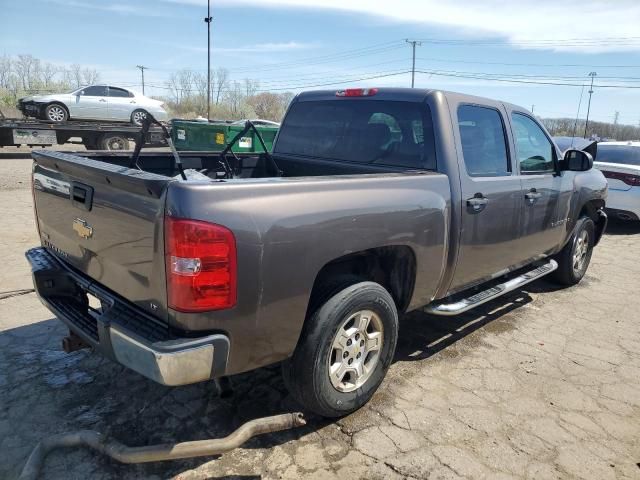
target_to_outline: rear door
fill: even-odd
[[[91,86],[77,92],[72,106],[70,106],[72,117],[86,119],[94,119],[105,120],[109,119],[107,90],[107,86]]]
[[[462,196],[462,211],[460,240],[457,265],[450,291],[456,291],[489,278],[511,266],[515,265],[523,258],[517,246],[520,233],[522,188],[520,180],[514,172],[509,146],[509,137],[504,108],[499,104],[478,105],[467,103],[457,103],[450,99],[449,104],[454,122],[454,132],[456,137]]]
[[[116,121],[129,121],[133,110],[135,109],[135,100],[132,93],[124,89],[116,87],[108,87],[109,118]]]
[[[510,111],[510,117],[518,170],[522,184],[523,191],[520,200],[523,212],[522,223],[522,239],[518,248],[528,260],[536,259],[557,247],[566,228],[564,224],[568,215],[569,198],[560,199],[561,193],[572,192],[571,178],[560,176],[558,168],[558,153],[554,144],[539,123],[526,112]],[[560,204],[564,206],[561,213],[559,208]]]

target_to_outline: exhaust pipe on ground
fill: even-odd
[[[89,447],[122,463],[131,464],[209,456],[221,454],[239,447],[253,437],[262,434],[286,430],[305,425],[306,421],[300,412],[279,415],[252,420],[242,425],[228,436],[220,439],[212,439],[178,443],[153,445],[140,447],[129,447],[115,440],[111,440],[99,432],[87,430],[55,435],[45,438],[39,442],[29,457],[18,480],[36,480],[47,455],[52,451],[58,448],[69,447]]]

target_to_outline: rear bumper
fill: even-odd
[[[195,383],[224,375],[229,351],[229,338],[222,334],[215,334],[202,337],[188,338],[173,335],[168,326],[140,311],[132,304],[103,288],[90,279],[73,270],[44,248],[40,247],[27,251],[26,256],[31,265],[34,287],[42,303],[84,341],[105,356],[163,385],[174,386]],[[101,308],[97,311],[89,307],[87,293],[100,299]]]
[[[628,190],[620,190],[609,188],[606,203],[607,210],[611,212],[613,218],[619,218],[625,220],[636,220],[640,218],[640,187],[632,187]]]

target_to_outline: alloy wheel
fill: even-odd
[[[384,339],[383,324],[379,316],[371,310],[363,310],[355,313],[347,318],[338,329],[332,343],[328,361],[328,373],[332,384],[335,389],[345,393],[354,391],[364,385],[374,371],[380,359],[380,354]]]

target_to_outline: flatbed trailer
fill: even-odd
[[[94,121],[71,121],[56,123],[42,120],[6,118],[0,113],[0,147],[11,146],[50,146],[68,143],[83,144],[87,150],[128,150],[131,142],[137,142],[140,135],[141,128],[130,124],[114,122],[110,123]],[[166,140],[160,127],[151,127],[145,137],[145,146],[166,146]]]

